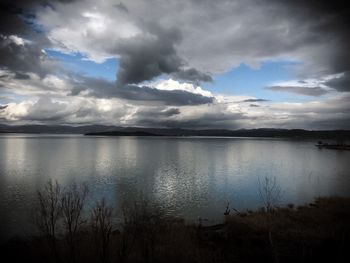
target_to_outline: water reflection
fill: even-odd
[[[103,196],[120,208],[121,204],[134,198],[136,194],[141,192],[166,207],[172,214],[182,216],[190,220],[195,220],[200,216],[214,222],[222,219],[222,214],[228,201],[237,209],[255,208],[261,205],[258,195],[258,178],[275,176],[283,192],[282,202],[304,203],[319,195],[347,195],[349,189],[350,153],[343,151],[320,150],[313,146],[314,142],[264,139],[210,138],[187,138],[97,137],[71,136],[15,136],[8,135],[0,137],[0,225],[6,226],[7,232],[18,233],[30,229],[28,216],[37,190],[50,178],[57,180],[64,185],[73,182],[88,182],[92,195],[90,202]]]

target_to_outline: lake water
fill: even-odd
[[[119,209],[122,203],[142,194],[166,208],[170,214],[183,217],[190,221],[196,221],[200,217],[208,220],[208,224],[222,221],[227,201],[238,210],[258,208],[262,205],[258,192],[259,184],[266,177],[275,178],[282,192],[279,205],[290,203],[301,204],[312,201],[314,197],[334,195],[349,196],[350,176],[350,151],[321,150],[314,146],[315,141],[299,141],[284,139],[226,138],[182,137],[86,137],[79,135],[1,135],[0,140],[0,224],[2,237],[31,233],[30,214],[37,191],[51,178],[64,185],[74,182],[84,182],[88,184],[93,199],[104,197]]]

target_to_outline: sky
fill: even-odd
[[[126,126],[202,129],[300,128],[314,130],[350,129],[350,30],[350,9],[336,1],[268,0],[121,0],[30,0],[24,1],[0,0],[0,123],[12,125],[39,124],[85,125],[96,124]]]

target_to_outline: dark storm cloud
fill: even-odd
[[[29,11],[31,11],[41,5],[45,5],[57,2],[62,3],[70,3],[75,2],[80,0],[2,0],[0,4],[4,7],[7,7],[18,12]]]
[[[166,30],[156,24],[152,23],[146,26],[150,34],[151,35],[138,35],[127,40],[120,44],[116,51],[120,54],[119,65],[119,69],[117,75],[117,87],[120,88],[127,84],[136,84],[153,79],[154,78],[163,74],[171,74],[180,79],[196,82],[203,81],[210,81],[212,80],[210,76],[197,70],[192,68],[188,69],[181,69],[186,63],[177,55],[174,45],[181,41],[181,36],[180,31],[174,28]]]
[[[211,103],[213,102],[213,97],[208,97],[201,95],[182,90],[161,90],[154,88],[152,88],[145,86],[140,87],[135,85],[129,85],[123,88],[119,88],[114,92],[117,96],[122,98],[131,100],[150,101],[162,101],[166,105],[197,105]]]
[[[32,28],[33,22],[35,18],[35,13],[38,8],[46,5],[50,5],[54,3],[68,3],[76,1],[74,0],[1,0],[0,5],[0,15],[1,19],[0,28],[0,33],[6,35],[10,34],[14,34],[24,36],[31,36],[37,32]]]
[[[212,77],[210,75],[200,72],[197,70],[193,68],[185,70],[180,70],[172,74],[176,79],[180,79],[196,83],[203,82],[210,82],[212,81]]]
[[[99,118],[103,117],[101,115],[101,113],[95,111],[95,109],[87,108],[80,108],[75,114],[76,117],[79,118],[92,117]]]
[[[35,33],[29,25],[24,21],[23,17],[18,13],[19,11],[8,6],[4,6],[4,4],[0,2],[0,22],[1,20],[0,27],[0,34],[6,35],[17,34],[15,35],[27,36],[27,37],[32,35],[35,34]]]
[[[0,105],[0,110],[2,110],[8,107],[8,105]]]
[[[100,98],[116,97],[130,100],[143,101],[159,101],[166,105],[195,105],[213,102],[213,98],[180,90],[165,91],[143,86],[133,85],[153,78],[163,74],[171,74],[180,79],[196,82],[203,81],[210,81],[211,77],[195,69],[183,69],[185,63],[176,53],[174,45],[182,40],[178,29],[169,29],[165,30],[155,24],[147,24],[148,36],[140,35],[128,40],[122,41],[120,46],[116,47],[120,55],[117,85],[102,80],[71,75],[72,78],[77,78],[80,82],[75,85],[71,92],[72,95],[77,95],[83,90],[89,90],[89,95]],[[36,31],[36,24],[31,24],[35,17],[35,9],[45,5],[50,5],[56,2],[73,2],[71,1],[36,1],[6,1],[1,4],[6,15],[2,20],[0,38],[0,67],[15,73],[14,78],[22,80],[30,78],[29,72],[37,73],[41,78],[48,74],[55,74],[63,70],[43,53],[43,48],[52,45],[45,35]],[[30,40],[20,44],[13,40],[14,36],[23,37]],[[115,7],[124,12],[128,11],[125,5],[121,3]]]
[[[180,114],[180,109],[178,108],[170,108],[168,109],[161,112],[161,113],[166,116],[172,116]]]
[[[53,61],[50,62],[50,60],[42,50],[41,46],[34,43],[29,43],[27,42],[19,44],[13,38],[9,36],[0,35],[0,68],[5,68],[11,71],[16,73],[15,78],[22,79],[29,78],[29,76],[24,73],[31,72],[36,73],[42,77],[52,70],[51,66],[54,67]]]
[[[217,129],[224,128],[228,128],[234,129],[239,127],[238,121],[243,120],[248,118],[241,113],[233,113],[215,112],[211,112],[213,113],[208,113],[188,119],[173,120],[169,119],[145,118],[141,118],[137,121],[137,125],[151,127],[181,128],[196,129],[202,129],[213,128]]]
[[[116,8],[121,11],[124,12],[128,13],[129,11],[127,7],[122,3],[119,3],[115,5]]]
[[[214,98],[201,95],[182,90],[161,90],[145,86],[129,85],[125,85],[121,87],[116,87],[115,83],[102,79],[92,78],[88,77],[76,76],[77,81],[74,83],[74,87],[71,92],[71,95],[79,95],[83,91],[87,91],[89,96],[100,98],[108,98],[113,97],[137,101],[156,102],[160,102],[166,105],[199,105],[213,102]]]
[[[268,89],[274,91],[278,91],[294,93],[300,95],[313,96],[317,97],[325,94],[329,92],[328,91],[320,87],[311,87],[293,86],[270,86],[265,89]]]
[[[17,79],[23,80],[28,79],[30,79],[30,76],[27,74],[22,73],[20,72],[16,72],[14,78]]]
[[[349,71],[347,72],[346,72],[341,76],[330,80],[325,82],[325,86],[326,85],[337,90],[337,91],[344,92],[349,92],[350,90],[350,71]]]
[[[306,1],[302,0],[287,0],[282,2],[280,1],[274,1],[278,4],[284,5],[287,10],[294,12],[293,15],[296,19],[305,18],[303,19],[318,21],[314,25],[315,29],[325,32],[332,31],[337,34],[341,32],[340,37],[344,37],[349,38],[349,34],[348,25],[350,21],[350,9],[348,4],[344,1],[313,0]]]
[[[322,64],[327,64],[326,74],[340,73],[350,71],[350,50],[347,45],[350,41],[350,33],[349,29],[350,19],[350,11],[349,4],[345,1],[340,1],[312,0],[308,1],[298,0],[288,0],[286,1],[275,1],[276,5],[279,5],[285,8],[291,15],[293,19],[301,24],[309,24],[310,40],[322,40],[328,42],[330,48],[327,51],[327,53],[321,53],[313,57],[314,61],[309,63],[314,65],[318,62],[322,68]]]
[[[45,4],[53,2],[63,2],[67,3],[72,1],[57,0],[55,1],[42,1],[38,0],[20,1],[5,0],[0,3],[0,68],[5,68],[15,73],[15,78],[22,79],[29,79],[27,72],[32,72],[37,74],[41,77],[45,76],[49,72],[57,69],[54,65],[55,63],[47,58],[46,54],[42,51],[44,47],[50,46],[50,42],[45,35],[39,32],[38,31],[34,22],[35,18],[35,12],[38,7]],[[25,40],[25,42],[20,44],[14,41],[15,36]]]
[[[318,121],[311,120],[309,124],[309,129],[314,129],[314,127],[319,127],[319,129],[330,130],[337,128],[335,129],[340,129],[349,130],[350,128],[350,114],[346,114],[348,115],[342,118],[332,118],[321,120],[316,120]]]
[[[245,100],[241,101],[243,102],[267,102],[270,100],[262,99],[247,99]]]
[[[348,127],[349,117],[349,88],[350,63],[349,34],[350,15],[348,7],[335,1],[311,1],[291,0],[202,1],[192,0],[139,2],[135,1],[83,1],[72,5],[64,4],[72,1],[25,0],[21,1],[3,0],[0,4],[0,68],[5,68],[0,78],[2,85],[14,87],[13,92],[34,94],[32,98],[24,99],[21,107],[28,107],[27,116],[16,115],[17,100],[1,110],[2,115],[12,120],[16,116],[29,121],[56,122],[102,121],[111,122],[135,112],[135,125],[192,128],[241,128],[249,124],[259,126],[279,125],[286,119],[285,126],[320,128]],[[311,103],[281,103],[280,110],[271,107],[279,103],[270,103],[265,107],[256,108],[264,99],[250,99],[237,102],[244,113],[230,113],[235,108],[228,109],[219,104],[199,107],[179,107],[190,105],[199,105],[213,102],[214,98],[181,90],[161,90],[147,86],[147,82],[163,75],[195,83],[210,81],[213,74],[222,74],[243,63],[255,68],[268,59],[293,59],[302,62],[296,66],[299,80],[294,87],[274,86],[268,89],[316,97],[328,93],[323,84],[340,92],[328,94],[344,97],[343,101],[327,101],[327,95]],[[103,57],[117,57],[119,61],[118,83],[66,73],[61,76],[41,50],[51,46],[55,48],[67,48],[67,52],[82,52],[92,59]],[[90,105],[88,101],[99,101],[88,96],[107,99],[118,98],[129,100],[126,104],[134,109],[129,111],[98,110],[103,103]],[[49,100],[41,99],[32,105],[34,98],[39,92],[43,97],[59,80],[63,82],[62,89],[55,90],[58,99]],[[88,24],[99,17],[113,22],[100,31],[98,26],[91,29]],[[43,77],[50,73],[53,78],[62,76],[58,81],[29,79],[31,71]],[[119,21],[125,24],[126,37],[113,27]],[[29,40],[20,44],[13,39],[13,35]],[[97,17],[84,17],[83,11],[96,13]],[[71,101],[81,101],[85,106],[70,105]],[[266,117],[255,117],[255,112],[266,112]],[[344,74],[329,80],[329,74]],[[317,80],[307,87],[311,78]],[[65,97],[72,87],[71,96]],[[25,87],[29,87],[36,91],[27,91]],[[164,105],[175,106],[169,108]]]
[[[133,117],[134,121],[138,124],[149,122],[153,120],[157,120],[159,122],[166,120],[170,117],[172,117],[180,114],[180,109],[178,108],[167,108],[157,107],[153,107],[151,108],[143,108],[139,110],[135,113]]]

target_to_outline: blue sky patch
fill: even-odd
[[[108,59],[102,63],[96,63],[90,60],[86,60],[88,59],[80,53],[67,54],[57,51],[47,49],[46,52],[49,56],[60,61],[64,65],[66,69],[85,75],[92,77],[103,78],[112,81],[116,80],[116,74],[118,67],[118,63],[117,59],[112,58]]]
[[[271,62],[269,61],[261,64],[259,69],[254,69],[244,64],[225,73],[214,77],[214,81],[211,83],[207,83],[203,84],[203,87],[215,93],[220,93],[230,95],[246,95],[261,98],[267,98],[273,100],[284,100],[287,96],[291,98],[290,94],[266,90],[265,87],[275,82],[291,80],[294,78],[289,68],[297,64],[296,62],[286,61]]]
[[[276,82],[292,80],[294,75],[291,72],[291,67],[297,65],[297,62],[289,61],[268,61],[261,64],[258,69],[254,69],[244,64],[223,74],[215,76],[213,82],[209,83],[202,83],[203,88],[208,90],[214,93],[218,93],[230,95],[244,95],[276,101],[291,101],[298,102],[310,100],[312,98],[305,96],[296,96],[292,94],[283,92],[275,92],[264,88]],[[61,62],[66,69],[85,75],[92,77],[103,78],[111,81],[115,81],[118,68],[118,60],[113,58],[107,60],[102,63],[98,63],[88,60],[85,56],[80,53],[67,54],[57,51],[47,49],[46,51],[49,56]],[[159,76],[158,79],[164,78],[164,76]]]

